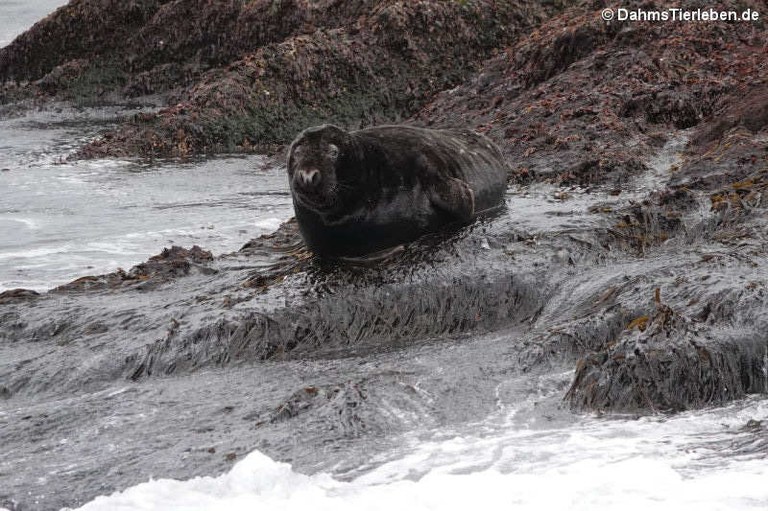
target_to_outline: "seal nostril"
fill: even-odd
[[[321,177],[320,172],[316,169],[309,170],[299,170],[299,182],[302,186],[307,187],[314,187],[318,185]]]

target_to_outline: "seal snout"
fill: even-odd
[[[309,169],[300,169],[296,174],[295,182],[301,189],[310,190],[317,188],[321,180],[321,175],[318,169],[314,168]]]

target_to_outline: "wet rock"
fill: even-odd
[[[765,73],[757,56],[767,44],[764,25],[746,26],[747,36],[725,24],[683,24],[671,32],[663,23],[604,23],[589,3],[556,15],[484,63],[474,78],[453,89],[441,92],[416,115],[414,119],[434,127],[469,123],[498,142],[514,170],[511,181],[522,184],[544,180],[568,184],[615,186],[644,173],[643,166],[658,145],[658,140],[673,130],[698,126],[732,102],[731,92],[749,87]],[[489,85],[479,78],[484,76],[496,76]],[[641,7],[644,2],[630,2],[626,7]],[[750,101],[759,105],[759,92]],[[727,10],[729,3],[723,2],[716,4]]]
[[[704,146],[713,141],[722,139],[726,132],[737,127],[742,127],[752,133],[757,133],[768,125],[768,83],[751,83],[730,96],[727,101],[723,101],[716,121],[705,126],[691,142],[699,146]]]
[[[760,362],[768,357],[768,347],[763,336],[754,331],[732,332],[698,323],[660,303],[658,310],[650,320],[633,321],[618,338],[604,349],[581,359],[578,363],[573,383],[566,397],[575,407],[599,410],[624,411],[651,410],[656,411],[677,411],[723,403],[743,397],[749,393],[764,392],[768,387],[768,379]]]
[[[202,268],[206,268],[205,264],[211,262],[213,259],[211,252],[202,249],[196,245],[189,249],[185,249],[181,247],[175,246],[165,249],[158,255],[151,257],[146,263],[142,263],[134,267],[128,275],[132,278],[140,279],[157,278],[168,278],[188,274],[193,266]]]
[[[35,84],[42,91],[48,93],[53,93],[66,87],[70,87],[77,78],[83,74],[90,64],[87,59],[73,59],[55,67],[41,79],[36,81]]]
[[[146,0],[128,3],[115,0],[104,2],[89,0],[76,0],[60,8],[17,38],[10,44],[0,50],[0,82],[13,81],[30,81],[40,79],[56,67],[73,60],[105,55],[117,50],[140,27],[144,25],[166,1]]]
[[[150,258],[144,263],[140,263],[127,272],[121,269],[107,275],[81,277],[69,283],[57,287],[51,292],[66,293],[76,291],[82,291],[111,288],[127,285],[134,285],[139,289],[145,289],[176,277],[187,275],[194,269],[202,273],[212,273],[216,271],[210,268],[209,264],[213,259],[211,252],[202,249],[196,245],[189,249],[176,246],[163,249],[161,253]]]
[[[1,51],[0,83],[6,83],[0,94],[6,103],[24,96],[41,98],[47,95],[78,102],[119,101],[121,97],[165,93],[171,106],[152,119],[137,117],[117,131],[84,148],[79,154],[85,157],[136,154],[147,156],[182,156],[219,151],[266,149],[289,141],[306,125],[329,120],[352,127],[410,116],[428,97],[464,79],[493,51],[534,25],[557,8],[523,0],[501,4],[489,1],[463,2],[378,0],[374,2],[327,0],[320,2],[258,0],[253,2],[143,2],[131,7],[82,1],[63,7]],[[70,35],[84,32],[80,25],[98,33],[87,47]],[[35,81],[20,88],[14,84],[21,80]],[[103,15],[103,24],[92,23],[92,19]],[[124,26],[112,27],[124,15]],[[107,15],[99,9],[112,9]]]
[[[170,249],[132,270],[88,279],[29,300],[5,303],[0,320],[0,375],[2,399],[20,409],[31,400],[57,403],[32,440],[15,415],[0,428],[2,440],[20,446],[14,465],[30,474],[38,472],[41,461],[27,452],[54,431],[92,431],[82,424],[88,417],[105,416],[101,435],[119,434],[114,454],[94,456],[90,470],[115,466],[129,475],[98,475],[117,487],[140,482],[148,469],[163,476],[188,477],[226,469],[225,453],[241,453],[257,448],[278,459],[318,471],[340,461],[333,453],[368,448],[417,424],[444,425],[470,422],[544,392],[559,402],[568,389],[568,374],[576,368],[568,399],[575,409],[645,412],[696,408],[766,391],[764,372],[768,315],[765,270],[765,208],[748,206],[747,214],[733,215],[711,209],[711,194],[736,174],[723,177],[721,167],[737,169],[739,153],[723,149],[723,159],[709,167],[708,179],[697,181],[698,171],[711,160],[686,153],[671,158],[655,145],[668,164],[662,173],[650,160],[642,167],[661,175],[625,186],[620,194],[569,188],[567,200],[551,200],[559,185],[542,183],[510,188],[509,210],[460,231],[427,237],[371,267],[326,263],[305,252],[294,221],[245,245],[240,251],[214,258],[201,249]],[[81,469],[59,483],[76,489],[79,500],[103,493]],[[664,242],[620,243],[615,224],[629,217],[625,231]],[[27,491],[26,486],[4,477],[14,496]],[[80,440],[72,448],[79,457],[93,442]],[[65,403],[87,400],[87,415]],[[126,424],[112,422],[118,403]],[[757,145],[763,130],[745,140]],[[142,442],[124,440],[139,433]],[[221,409],[225,402],[240,414]]]
[[[352,23],[353,28],[324,28],[268,44],[230,64],[225,71],[204,74],[198,82],[179,96],[177,105],[162,111],[150,121],[132,120],[110,135],[84,147],[78,156],[85,157],[136,154],[147,156],[185,156],[190,154],[237,150],[271,150],[290,141],[297,132],[309,125],[328,122],[354,127],[390,121],[409,115],[436,92],[452,86],[468,76],[491,51],[516,35],[517,31],[536,21],[546,11],[522,1],[519,5],[504,5],[483,1],[463,4],[431,1],[406,3],[381,0],[367,16],[361,16]],[[524,21],[513,14],[531,10],[532,16]]]
[[[11,303],[33,299],[41,295],[36,291],[27,289],[17,288],[18,289],[13,289],[0,293],[0,305],[4,304]]]
[[[302,414],[311,412],[325,416],[328,421],[328,427],[340,427],[347,430],[347,434],[366,427],[362,414],[368,392],[364,385],[350,382],[343,386],[335,386],[326,388],[312,386],[303,388],[292,395],[274,411],[270,421],[274,422],[290,420]]]
[[[517,322],[531,314],[542,298],[528,278],[489,276],[480,279],[487,283],[481,287],[477,286],[477,277],[408,285],[371,280],[374,272],[352,275],[349,283],[328,281],[328,294],[322,293],[305,304],[279,308],[267,314],[256,312],[241,316],[235,321],[223,321],[148,344],[145,349],[125,359],[125,371],[135,380],[158,374],[173,374],[198,370],[205,367],[272,359],[325,356],[342,353],[375,351],[425,338],[456,335],[465,332],[486,330]]]
[[[683,231],[685,227],[683,216],[698,205],[692,194],[684,189],[667,189],[651,193],[647,198],[639,202],[632,203],[627,206],[616,211],[611,211],[617,221],[609,232],[604,242],[607,246],[618,246],[631,250],[636,250],[638,254],[644,254],[650,247],[661,244]]]

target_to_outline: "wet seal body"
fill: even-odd
[[[483,135],[464,129],[436,130],[405,126],[383,126],[348,132],[331,124],[306,129],[291,144],[288,157],[288,172],[297,221],[306,244],[316,254],[328,257],[358,257],[409,242],[450,225],[466,225],[482,214],[502,207],[506,187],[507,167],[498,148]]]

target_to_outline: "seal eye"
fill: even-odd
[[[336,160],[339,154],[339,147],[333,144],[329,144],[327,153],[330,159]]]
[[[297,159],[300,159],[303,152],[303,146],[299,145],[294,145],[290,150],[288,160],[288,164],[287,166],[289,175],[293,175],[297,161]]]

